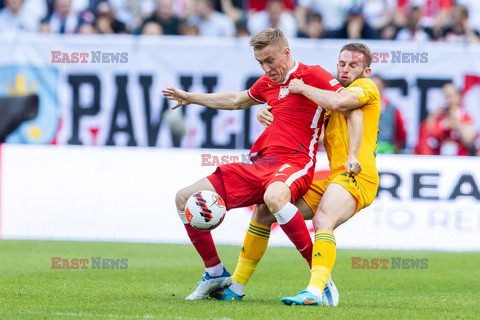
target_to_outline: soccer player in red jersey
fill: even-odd
[[[217,192],[225,202],[227,209],[247,206],[264,202],[275,217],[282,229],[309,264],[312,258],[312,244],[310,236],[301,213],[293,204],[304,195],[309,188],[313,178],[318,143],[323,117],[323,111],[321,107],[302,95],[289,94],[288,86],[291,79],[298,78],[315,87],[335,91],[344,89],[332,75],[319,66],[307,66],[292,59],[287,39],[280,30],[268,28],[250,38],[250,44],[254,49],[254,55],[265,73],[250,89],[238,93],[232,92],[223,92],[207,94],[190,93],[171,87],[162,91],[164,96],[178,103],[171,109],[190,104],[197,104],[217,109],[233,110],[244,109],[256,104],[268,103],[276,120],[264,131],[251,148],[252,164],[234,163],[219,166],[214,173],[177,192],[175,200],[179,216],[184,224],[189,238],[204,262],[206,272],[196,289],[185,299],[190,300],[206,299],[210,293],[231,283],[230,275],[221,262],[210,232],[200,231],[191,227],[185,217],[185,203],[193,193],[202,190],[209,190]]]

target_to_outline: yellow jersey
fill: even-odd
[[[324,138],[324,145],[329,160],[331,173],[327,180],[313,181],[309,191],[302,197],[313,212],[316,212],[319,204],[329,184],[334,183],[341,185],[357,199],[357,206],[355,212],[370,205],[376,197],[379,183],[379,178],[376,166],[376,150],[379,118],[380,116],[380,96],[378,90],[372,80],[366,78],[362,78],[354,81],[351,85],[344,89],[355,93],[360,98],[360,107],[363,112],[363,135],[358,160],[362,166],[362,170],[359,174],[354,176],[346,173],[345,163],[346,163],[349,151],[349,136],[348,136],[346,119],[341,113],[337,112],[327,111],[324,118],[325,131]]]
[[[376,163],[375,159],[376,155],[377,138],[380,113],[380,95],[377,88],[371,79],[366,78],[362,78],[354,81],[351,85],[344,89],[352,92],[356,94],[360,100],[360,107],[363,113],[363,120],[364,120],[362,141],[358,159],[362,166],[362,172],[368,172],[372,171],[377,172]],[[341,113],[335,112],[327,112],[324,119],[325,128],[324,141],[324,145],[330,164],[331,175],[345,172],[345,165],[349,151],[349,136],[348,136],[346,119]]]

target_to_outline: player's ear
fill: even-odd
[[[363,76],[366,78],[370,76],[371,72],[372,71],[370,67],[366,67],[363,72]]]
[[[284,50],[284,54],[288,57],[290,57],[290,48],[286,47]]]

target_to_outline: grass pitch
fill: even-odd
[[[23,241],[0,240],[0,319],[321,319],[479,319],[478,301],[480,290],[480,253],[466,253],[414,251],[339,250],[333,276],[340,293],[340,304],[337,308],[299,307],[284,306],[280,302],[281,297],[293,295],[304,289],[309,279],[309,270],[294,248],[270,247],[246,289],[244,301],[238,302],[222,302],[213,300],[195,301],[184,301],[185,297],[194,289],[203,272],[201,260],[191,245],[80,242]],[[352,257],[389,259],[393,256],[408,259],[428,259],[428,269],[391,269],[391,262],[388,269],[352,269]],[[52,269],[52,256],[67,259],[89,259],[88,269]],[[128,269],[92,269],[91,257],[100,257],[104,259],[128,259]],[[228,269],[233,272],[239,252],[239,246],[219,246],[218,251]]]

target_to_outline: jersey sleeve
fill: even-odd
[[[250,98],[258,103],[262,104],[266,103],[266,99],[264,98],[262,93],[263,91],[262,89],[266,84],[264,77],[265,76],[263,76],[259,78],[247,92]]]
[[[343,89],[343,86],[327,71],[319,66],[315,66],[310,73],[310,80],[306,83],[320,89],[328,90],[332,91],[339,92]]]
[[[377,96],[379,95],[378,90],[372,80],[367,78],[356,79],[350,86],[344,89],[354,93],[359,97],[360,103],[360,108],[366,104]]]

